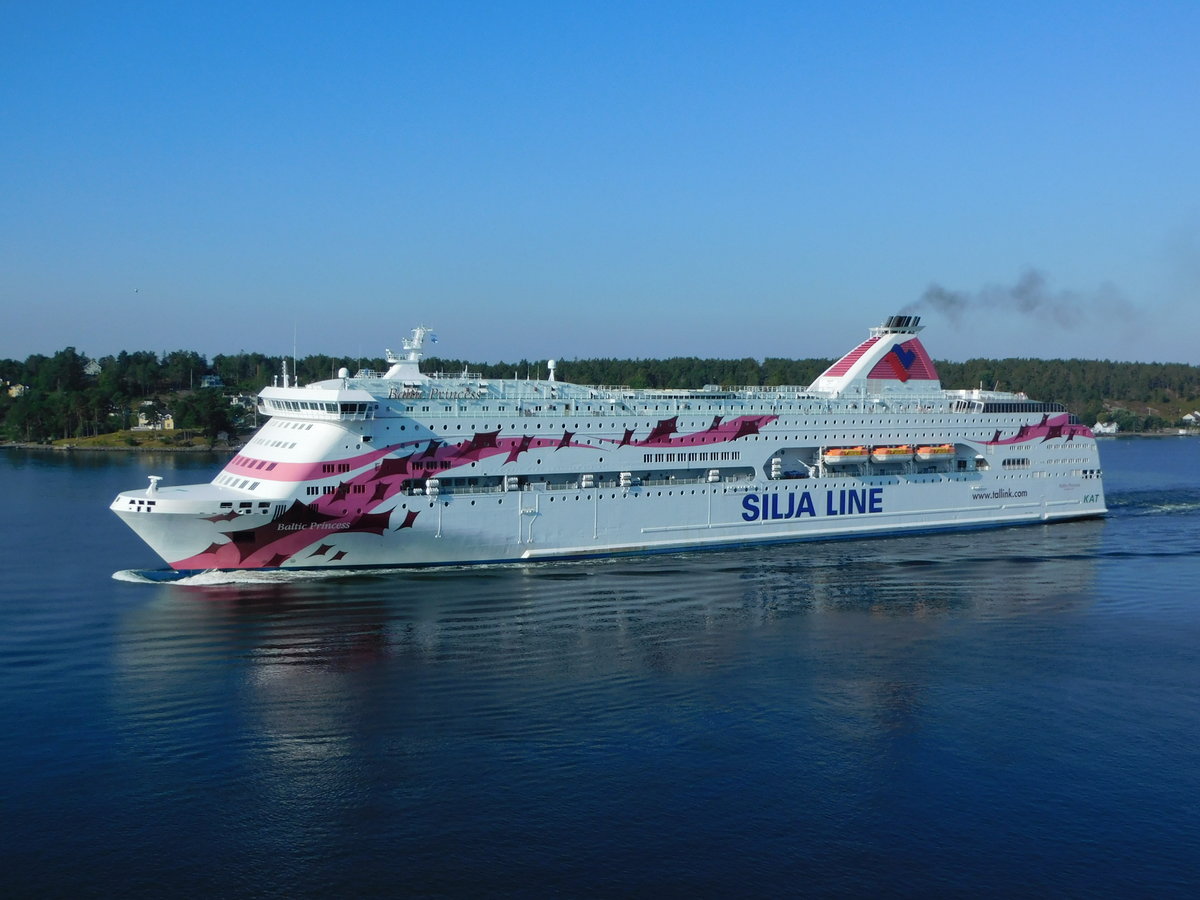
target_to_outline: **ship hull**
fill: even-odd
[[[995,527],[1085,518],[1105,513],[1102,491],[1066,481],[1038,491],[1024,485],[973,476],[945,477],[828,478],[819,486],[814,480],[753,482],[736,486],[637,487],[582,490],[534,490],[434,497],[408,496],[389,507],[323,521],[295,522],[284,515],[271,519],[251,513],[233,517],[163,512],[148,514],[117,510],[119,516],[175,569],[408,567],[566,559]],[[160,506],[170,504],[168,488],[158,494]]]

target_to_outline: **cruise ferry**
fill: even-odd
[[[1101,467],[1093,432],[1062,406],[1010,392],[944,389],[920,337],[919,316],[892,315],[809,385],[656,390],[577,385],[559,379],[553,361],[540,379],[493,379],[470,373],[425,373],[420,364],[430,331],[417,327],[384,372],[340,370],[338,377],[301,386],[284,374],[258,395],[259,412],[270,418],[210,483],[166,487],[153,475],[147,488],[119,493],[110,508],[176,570],[421,566],[550,560],[1003,526],[1094,517],[1106,513]]]

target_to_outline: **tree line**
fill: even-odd
[[[142,409],[171,411],[177,428],[194,429],[211,437],[243,427],[229,401],[230,394],[253,394],[279,377],[286,358],[247,352],[215,356],[210,360],[193,351],[135,351],[99,358],[89,375],[89,359],[71,346],[50,356],[32,355],[23,361],[0,359],[0,432],[6,440],[32,442],[99,435],[131,427]],[[1200,368],[1183,364],[1011,358],[936,362],[943,387],[976,388],[1023,391],[1034,399],[1062,402],[1085,422],[1116,420],[1123,430],[1156,430],[1176,423],[1181,415],[1200,406]],[[715,359],[676,357],[667,359],[598,358],[560,361],[556,374],[559,379],[584,384],[666,389],[698,388],[707,385],[808,385],[834,361],[830,359]],[[482,363],[429,357],[422,365],[425,372],[476,372],[486,378],[546,377],[546,361]],[[381,358],[362,360],[312,355],[287,363],[290,375],[303,383],[331,378],[342,368],[385,370],[388,364]],[[217,376],[223,387],[202,387],[204,376]]]

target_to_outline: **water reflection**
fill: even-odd
[[[104,471],[114,469],[154,472],[164,471],[169,472],[188,473],[189,477],[206,481],[227,462],[233,451],[213,452],[204,450],[174,451],[148,451],[126,452],[118,450],[72,450],[5,447],[0,449],[4,453],[5,465],[17,470],[32,469],[49,471],[64,470],[75,473]],[[140,485],[130,484],[130,489]]]
[[[209,710],[250,699],[264,729],[326,735],[355,730],[340,719],[362,713],[361,696],[385,681],[387,689],[406,697],[417,684],[427,695],[454,697],[460,705],[485,692],[492,702],[540,690],[611,690],[613,684],[667,678],[703,680],[704,673],[756,665],[764,657],[805,660],[848,655],[859,662],[897,658],[910,668],[915,646],[936,646],[942,630],[965,621],[1018,619],[1074,611],[1091,602],[1104,521],[990,532],[525,567],[367,574],[290,582],[154,587],[155,600],[128,613],[118,643],[121,700],[132,714],[152,723],[163,705],[191,704]],[[900,679],[885,679],[849,701],[871,707],[905,692]],[[447,711],[425,706],[425,715],[442,716]],[[875,618],[893,623],[886,629],[870,625]],[[249,692],[252,698],[227,696],[230,691]]]

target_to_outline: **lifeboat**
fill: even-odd
[[[917,448],[916,455],[916,459],[923,462],[934,462],[952,459],[955,455],[955,450],[953,445],[949,444],[943,444],[939,445],[921,446]]]
[[[846,448],[828,448],[822,455],[822,460],[827,465],[841,465],[866,462],[869,456],[867,449],[861,446]]]
[[[911,461],[914,457],[913,447],[906,445],[888,446],[875,447],[871,452],[872,461],[878,463],[901,463]]]

